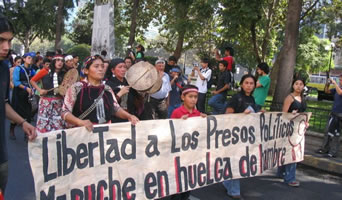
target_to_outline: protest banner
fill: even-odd
[[[174,119],[141,121],[135,127],[128,123],[109,124],[96,126],[93,132],[89,132],[83,127],[51,132],[40,136],[33,142],[29,143],[29,157],[35,183],[36,198],[41,200],[52,199],[111,199],[153,199],[198,188],[231,179],[246,178],[261,175],[265,170],[290,163],[302,161],[304,156],[304,135],[311,113],[304,113],[296,114],[271,112],[269,113],[241,114],[231,114],[190,118],[186,120]]]

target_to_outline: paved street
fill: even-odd
[[[320,171],[314,170],[300,166],[297,170],[297,179],[301,182],[301,186],[298,188],[291,188],[281,182],[283,181],[274,176],[275,171],[268,171],[264,176],[246,179],[241,179],[241,185],[242,195],[244,199],[261,199],[265,200],[270,199],[284,200],[293,199],[311,199],[309,200],[320,199],[338,200],[342,199],[342,177],[330,175]],[[20,128],[16,129],[17,141],[8,140],[9,157],[10,161],[9,162],[10,169],[9,174],[9,179],[5,199],[8,200],[28,200],[35,199],[33,180],[27,155],[27,145],[23,139],[23,134]],[[195,200],[230,199],[226,194],[226,192],[222,184],[216,184],[193,191],[191,199]]]

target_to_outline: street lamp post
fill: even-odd
[[[327,73],[328,77],[327,77],[328,79],[330,75],[331,65],[332,57],[335,45],[333,42],[331,42],[330,47],[330,53],[329,66],[328,75]]]

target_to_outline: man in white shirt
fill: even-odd
[[[208,67],[209,63],[209,59],[207,58],[203,58],[201,61],[201,69],[197,68],[199,67],[194,67],[192,71],[191,76],[194,76],[196,70],[197,72],[197,76],[196,85],[198,88],[199,93],[198,94],[197,108],[200,112],[205,113],[205,106],[206,94],[208,89],[207,88],[208,81],[210,80],[212,72],[212,70]]]
[[[172,90],[171,87],[169,76],[164,72],[165,66],[165,61],[160,59],[155,62],[155,66],[159,74],[162,79],[162,85],[159,91],[151,95],[150,98],[149,104],[151,105],[153,119],[166,119],[168,114],[168,102],[169,92]]]

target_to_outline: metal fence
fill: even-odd
[[[326,129],[326,127],[331,110],[327,109],[320,108],[314,107],[307,107],[306,111],[308,112],[312,112],[312,115],[309,122],[310,126],[309,125],[309,130],[324,134]],[[282,109],[282,103],[277,103],[272,105],[272,101],[266,101],[263,109],[267,110],[265,111],[270,111],[272,106],[272,111],[281,111]],[[211,108],[208,104],[208,101],[212,95],[208,92],[207,94],[206,103],[206,111],[207,113],[211,113],[212,109]],[[228,96],[228,101],[231,97],[232,96]]]
[[[307,106],[306,112],[311,112],[312,114],[309,122],[310,126],[309,125],[309,130],[324,134],[325,132],[326,127],[331,110],[320,108]],[[265,104],[265,109],[268,111],[270,111],[272,106],[272,110],[275,111],[281,111],[282,109],[282,103],[277,103],[272,105],[272,102],[270,101],[266,101]]]

